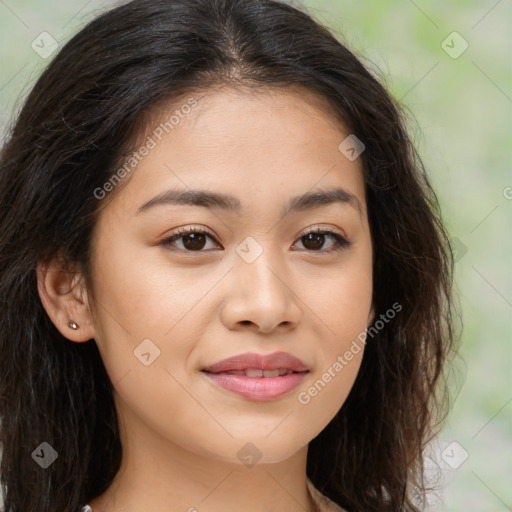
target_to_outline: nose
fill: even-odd
[[[222,322],[229,330],[241,330],[252,329],[258,332],[266,334],[273,332],[276,328],[289,330],[294,328],[298,325],[302,315],[301,302],[294,290],[294,284],[289,272],[285,270],[284,265],[277,265],[277,258],[272,256],[269,251],[264,251],[255,261],[248,263],[241,258],[235,259],[235,265],[230,274],[227,290],[221,313]]]

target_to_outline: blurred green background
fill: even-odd
[[[512,511],[512,489],[509,482],[512,474],[512,285],[510,275],[512,244],[512,161],[512,75],[512,2],[508,0],[475,1],[377,0],[366,1],[344,0],[295,0],[288,3],[306,8],[316,19],[330,27],[381,79],[406,110],[411,132],[437,191],[456,252],[456,281],[464,328],[461,340],[461,358],[455,364],[453,375],[454,403],[442,434],[432,449],[429,460],[433,468],[440,468],[439,481],[444,487],[442,495],[432,495],[428,510],[457,511]],[[44,59],[31,48],[42,32],[48,32],[61,46],[89,20],[116,3],[96,0],[70,0],[66,2],[26,0],[0,0],[0,135],[5,135],[9,123],[42,70],[52,57]]]

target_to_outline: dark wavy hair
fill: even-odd
[[[37,293],[36,264],[61,253],[68,262],[79,263],[89,283],[91,236],[100,205],[92,191],[104,184],[132,147],[150,111],[182,95],[219,86],[243,89],[303,87],[326,99],[349,131],[366,144],[362,159],[374,256],[373,306],[376,320],[397,301],[403,310],[367,343],[360,370],[347,400],[326,428],[308,444],[307,475],[321,492],[351,512],[392,511],[418,511],[425,492],[424,447],[438,431],[450,405],[445,365],[454,348],[453,256],[436,195],[407,131],[404,111],[362,62],[329,30],[303,9],[273,0],[135,0],[100,14],[64,45],[39,78],[10,128],[0,155],[0,439],[3,449],[0,470],[5,512],[74,512],[107,489],[120,467],[122,454],[112,386],[94,340],[75,344],[64,337],[50,320]],[[59,453],[58,461],[45,470],[35,463],[30,454],[45,440]]]

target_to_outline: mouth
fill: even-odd
[[[243,354],[229,358],[202,369],[209,382],[213,383],[217,389],[221,388],[251,401],[266,401],[279,398],[287,394],[297,387],[310,370],[301,360],[289,354],[282,352],[265,355],[251,353]]]
[[[293,373],[303,373],[301,372],[295,372],[295,371],[283,368],[270,370],[264,370],[260,368],[248,368],[243,370],[231,370],[220,372],[206,372],[208,373],[232,375],[239,375],[254,378],[268,378],[279,377]]]

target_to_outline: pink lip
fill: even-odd
[[[299,359],[287,353],[277,352],[272,354],[264,355],[253,353],[241,354],[224,360],[207,367],[203,371],[210,381],[224,389],[254,401],[266,401],[283,396],[299,385],[302,380],[309,370],[306,364]],[[249,368],[266,370],[283,369],[297,372],[277,377],[248,377],[244,375],[237,375],[222,373],[230,370],[241,371]]]

